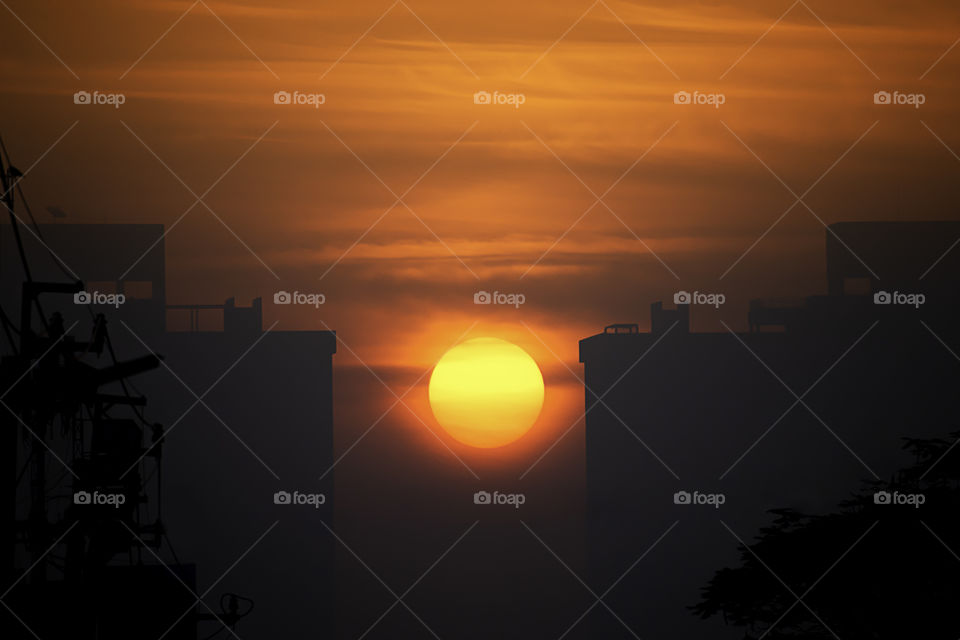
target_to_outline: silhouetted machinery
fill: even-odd
[[[175,562],[162,561],[161,552],[166,538],[161,506],[161,464],[164,428],[143,418],[146,398],[136,393],[129,378],[157,368],[161,357],[152,354],[125,361],[116,360],[105,317],[91,313],[92,328],[89,340],[79,340],[69,333],[61,313],[44,314],[44,304],[83,292],[83,286],[51,252],[51,257],[71,281],[64,284],[34,281],[20,235],[22,227],[42,241],[35,223],[28,229],[14,212],[16,192],[33,220],[18,181],[23,175],[11,165],[0,140],[3,197],[25,273],[17,325],[0,306],[0,318],[7,343],[0,366],[0,425],[4,489],[2,493],[2,541],[4,556],[0,586],[0,638],[144,639],[195,640],[200,619],[217,624],[216,633],[230,629],[253,608],[249,601],[229,593],[221,599],[222,614],[199,615],[195,565]],[[104,367],[89,363],[102,358],[109,363]]]

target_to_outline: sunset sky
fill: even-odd
[[[852,220],[956,219],[960,132],[957,127],[960,7],[952,2],[670,2],[572,1],[456,3],[422,0],[339,3],[235,1],[59,2],[3,1],[1,134],[15,164],[29,173],[24,184],[40,222],[55,223],[45,207],[60,207],[70,222],[143,222],[167,224],[168,300],[175,304],[265,297],[265,327],[335,329],[347,346],[336,356],[338,366],[371,365],[386,379],[411,381],[463,336],[491,335],[517,342],[537,359],[549,385],[570,387],[554,436],[578,410],[577,341],[613,322],[648,322],[648,306],[680,289],[724,292],[728,302],[718,314],[694,315],[695,328],[718,331],[720,316],[733,327],[745,328],[747,301],[757,297],[803,296],[824,291],[824,223]],[[325,293],[325,307],[275,310],[269,302],[277,289]],[[473,305],[477,290],[524,293],[523,307]],[[875,105],[876,91],[924,94],[923,105]],[[76,105],[76,91],[124,94],[124,105]],[[274,104],[276,91],[323,94],[323,105]],[[679,91],[724,95],[721,106],[674,104]],[[523,94],[523,105],[473,103],[477,91]]]

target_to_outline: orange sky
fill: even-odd
[[[619,320],[647,323],[647,306],[679,289],[724,291],[729,302],[720,315],[732,326],[744,326],[746,303],[753,297],[815,294],[823,289],[823,221],[956,218],[959,148],[955,80],[960,66],[960,7],[951,2],[645,2],[489,2],[466,4],[424,0],[337,3],[237,1],[53,2],[6,0],[2,63],[4,75],[1,131],[17,166],[28,168],[63,136],[29,173],[25,185],[42,222],[50,204],[68,212],[68,222],[174,222],[215,182],[204,201],[224,222],[197,204],[166,237],[170,302],[203,302],[271,295],[277,289],[325,292],[323,311],[265,308],[266,324],[279,318],[283,328],[334,328],[366,363],[426,369],[466,328],[519,341],[554,376],[570,378],[557,358],[576,368],[577,340]],[[476,307],[471,300],[478,289],[525,293],[523,308]],[[877,90],[925,94],[922,107],[873,104]],[[77,90],[124,93],[123,106],[73,104]],[[475,105],[472,94],[481,90],[524,94],[523,105]],[[673,104],[677,91],[724,94],[722,107]],[[325,95],[322,106],[273,104],[280,90]],[[733,269],[729,269],[796,199],[816,182],[802,205],[796,205]],[[717,314],[701,315],[700,328],[715,331]]]

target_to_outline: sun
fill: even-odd
[[[517,345],[498,338],[485,337],[471,339],[455,346],[445,353],[434,368],[429,384],[429,402],[436,419],[453,438],[465,444],[480,448],[500,447],[516,441],[532,427],[540,413],[544,397],[544,383],[539,367],[532,357]]]

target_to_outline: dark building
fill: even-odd
[[[256,603],[256,612],[237,626],[256,637],[292,637],[305,628],[332,627],[334,543],[319,521],[332,522],[333,476],[317,481],[333,460],[332,357],[336,350],[336,335],[327,331],[284,331],[281,324],[264,332],[261,299],[240,307],[233,298],[212,305],[167,305],[162,225],[51,225],[20,229],[34,282],[83,282],[83,291],[39,296],[46,314],[61,313],[66,332],[86,339],[94,314],[104,314],[111,349],[122,359],[157,352],[164,361],[148,373],[130,378],[124,390],[113,384],[111,392],[147,398],[140,410],[148,423],[163,425],[152,432],[121,405],[113,411],[122,416],[108,439],[99,426],[89,441],[58,432],[47,433],[45,444],[75,470],[105,458],[129,462],[113,469],[132,481],[129,525],[152,549],[134,543],[121,532],[116,547],[104,552],[96,583],[75,576],[65,579],[55,558],[68,555],[69,535],[5,599],[45,640],[62,637],[87,638],[156,638],[169,629],[169,639],[206,637],[220,628],[212,613],[226,617],[235,604],[243,613],[247,597]],[[40,512],[30,506],[30,486],[21,471],[30,465],[30,435],[21,431],[16,455],[4,457],[5,499],[4,529],[18,532],[4,569],[16,580],[37,556],[30,547],[27,522],[44,522],[38,529],[49,543],[77,517],[69,495],[82,488],[46,451],[48,505]],[[25,278],[9,224],[0,228],[0,295],[7,316],[21,318],[21,285]],[[31,637],[27,628],[8,616],[3,621],[4,637]],[[80,360],[96,368],[110,364],[106,346],[101,354],[81,353]],[[310,504],[295,504],[297,495],[324,496]],[[241,563],[233,563],[257,542]]]
[[[750,304],[748,333],[691,333],[688,320],[696,305],[666,309],[658,302],[651,305],[650,332],[640,332],[637,325],[612,325],[579,343],[586,384],[586,467],[590,576],[598,593],[616,584],[605,600],[640,637],[741,637],[742,630],[694,618],[688,610],[716,570],[737,563],[737,538],[748,543],[771,519],[770,508],[792,508],[805,512],[827,511],[857,488],[861,480],[888,478],[902,460],[902,437],[943,436],[960,425],[960,410],[956,403],[960,338],[957,321],[960,251],[948,251],[960,234],[960,222],[844,223],[832,225],[826,234],[828,293],[796,303],[757,300]],[[601,611],[592,617],[594,638],[632,637],[614,617]]]

